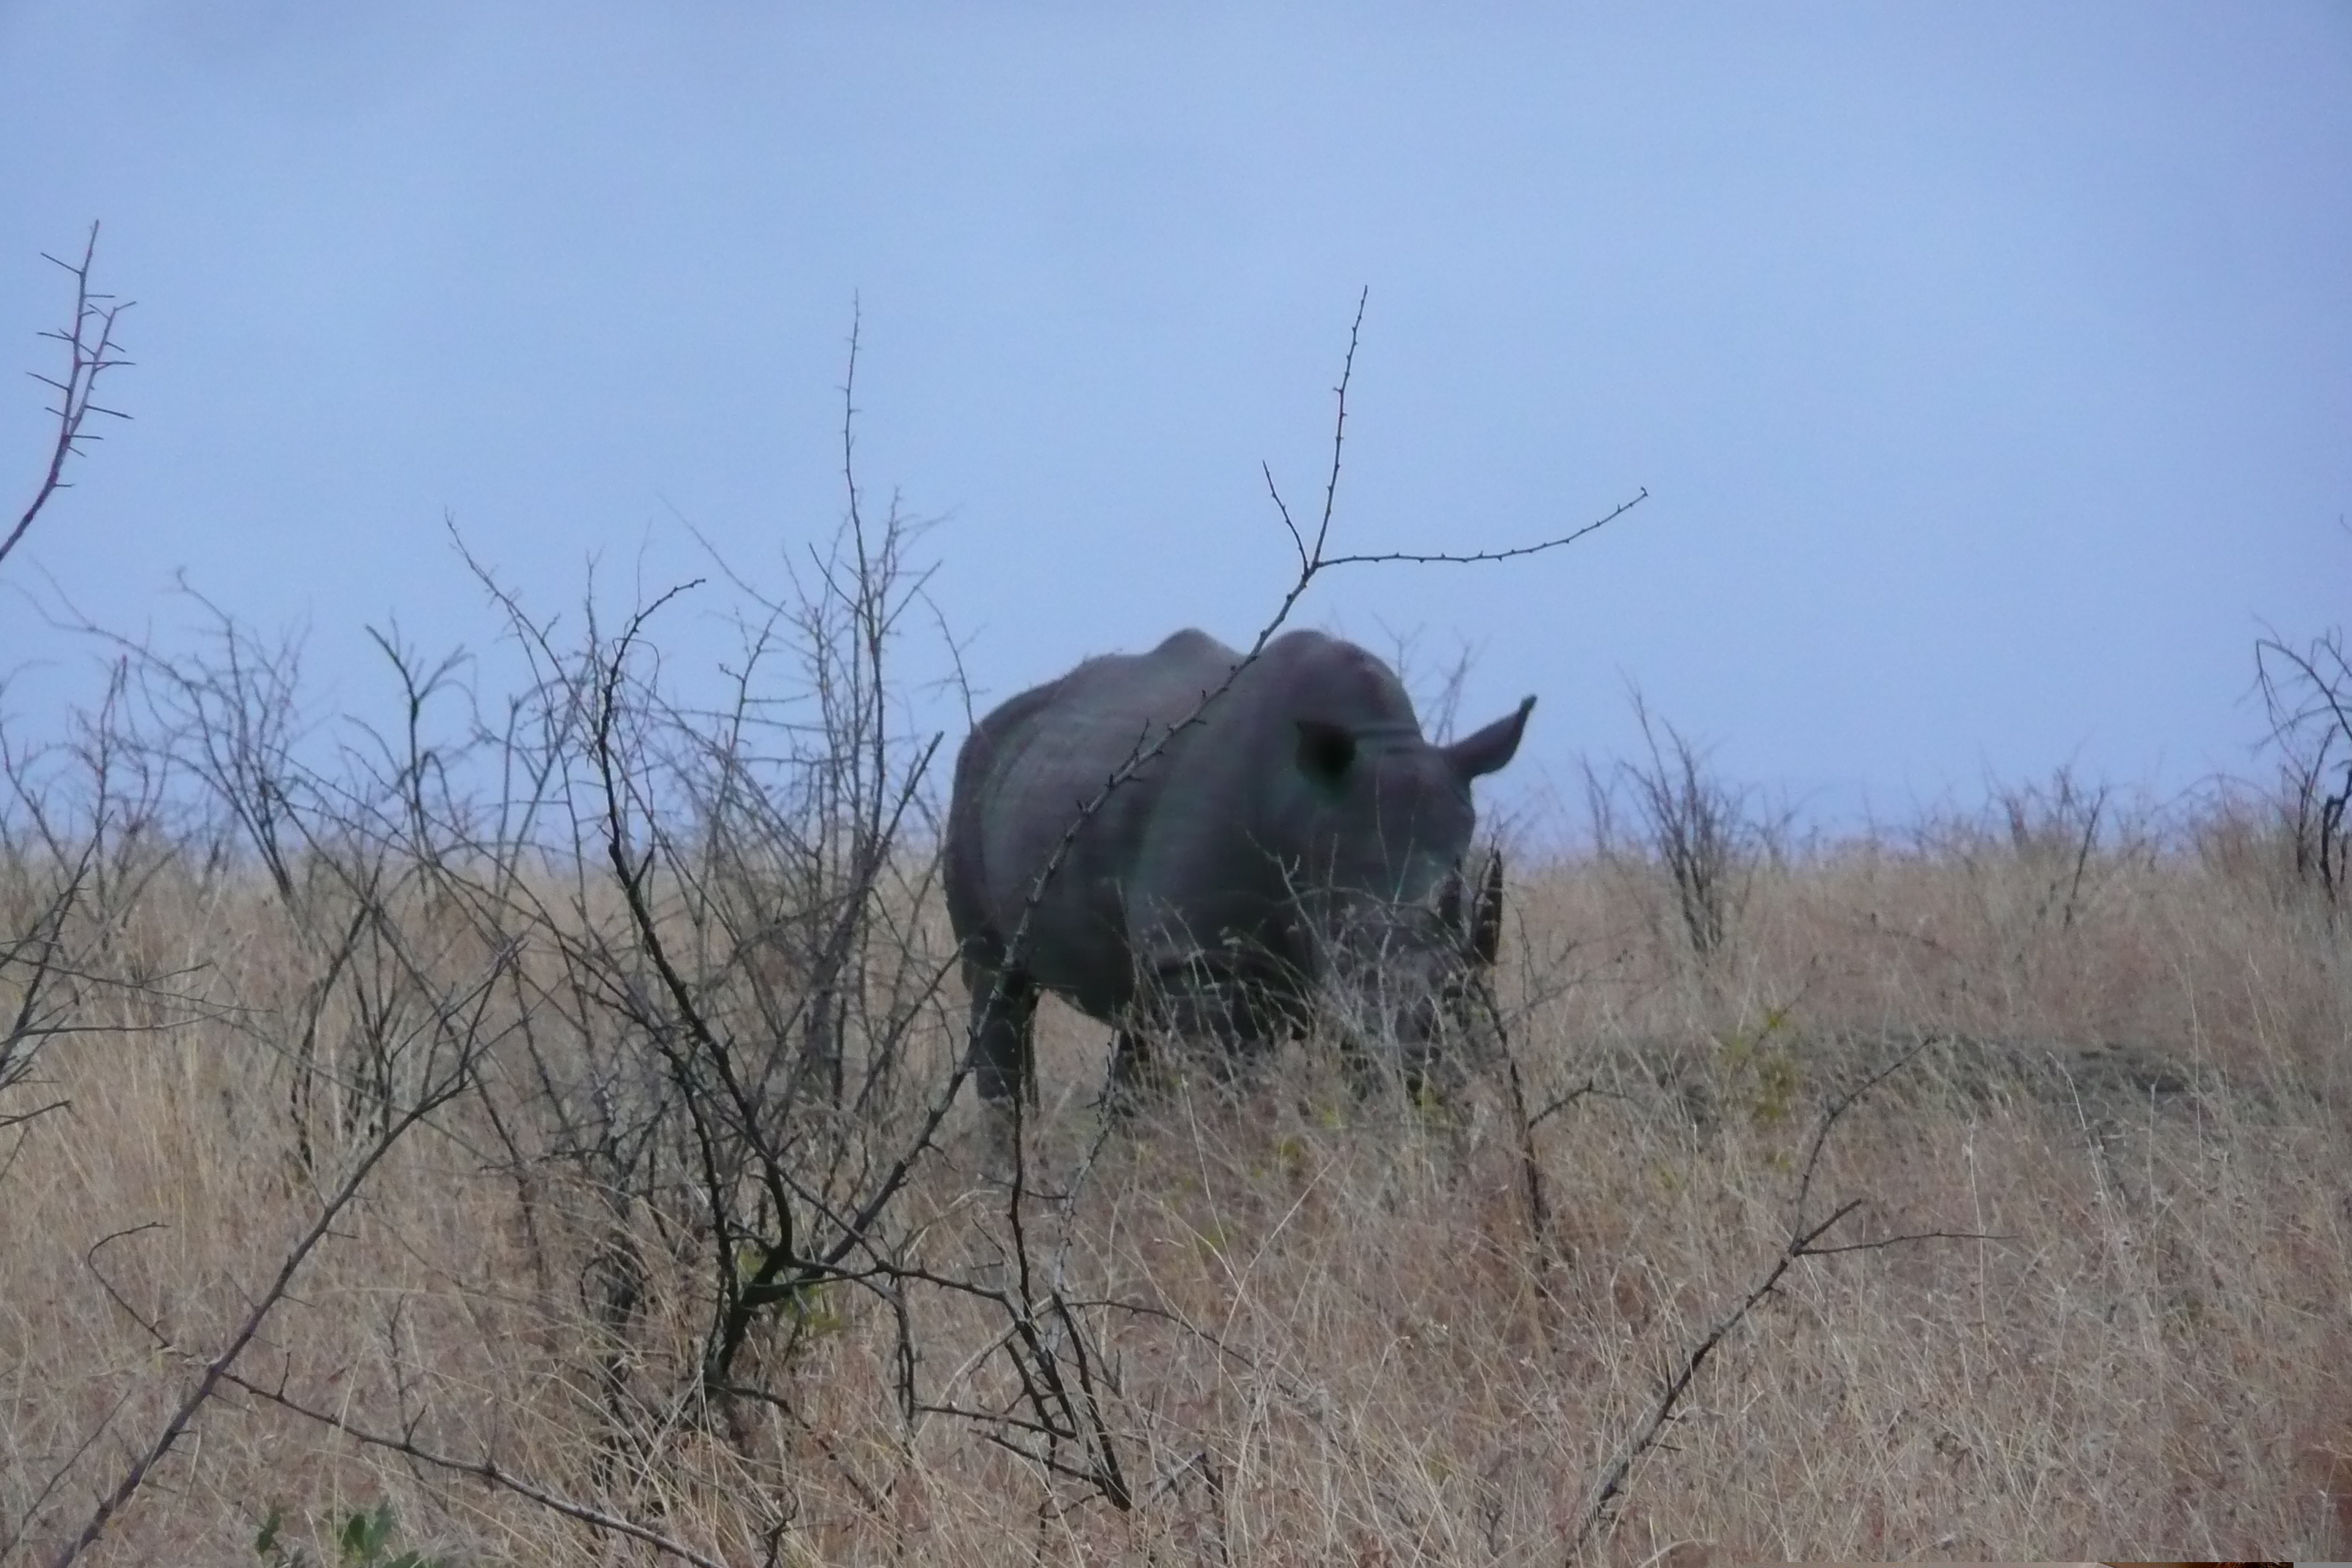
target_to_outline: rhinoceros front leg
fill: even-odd
[[[1011,1104],[1017,1094],[1034,1105],[1036,1094],[1033,1026],[1038,994],[1034,982],[1018,969],[1000,970],[984,963],[968,961],[964,966],[966,984],[971,998],[970,1061],[983,1103],[1000,1107]]]
[[[1198,1058],[1220,1081],[1231,1081],[1237,1066],[1258,1059],[1271,1048],[1285,1026],[1286,1016],[1264,995],[1262,985],[1193,964],[1161,974],[1131,1020],[1118,1029],[1113,1041],[1108,1100],[1114,1110],[1130,1110],[1166,1087],[1180,1072],[1182,1059]]]
[[[1163,1086],[1154,1069],[1153,1052],[1147,1032],[1136,1027],[1120,1027],[1114,1035],[1106,1103],[1113,1112],[1124,1114],[1137,1110]]]

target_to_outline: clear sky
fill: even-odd
[[[1576,765],[1629,753],[1628,688],[1715,751],[1723,771],[1823,809],[1891,816],[2072,763],[2125,786],[2167,792],[2254,764],[2251,644],[2265,624],[2301,636],[2352,616],[2352,4],[1748,5],[376,4],[0,0],[0,366],[47,369],[66,279],[42,261],[102,218],[101,281],[136,300],[110,400],[131,412],[0,575],[0,668],[53,658],[61,647],[19,589],[124,627],[174,626],[173,573],[265,626],[308,623],[313,668],[368,702],[379,692],[362,627],[394,619],[417,642],[484,646],[497,626],[447,546],[442,519],[548,608],[576,595],[593,557],[608,584],[659,586],[699,569],[682,519],[761,574],[836,522],[844,342],[862,304],[861,478],[938,524],[933,595],[990,697],[1191,623],[1243,639],[1280,596],[1289,552],[1259,471],[1268,462],[1297,508],[1318,496],[1348,322],[1369,287],[1338,529],[1350,550],[1496,548],[1573,528],[1646,488],[1650,500],[1570,551],[1504,567],[1354,570],[1320,584],[1301,615],[1374,645],[1416,631],[1429,658],[1474,650],[1467,721],[1540,693],[1517,786],[1573,795]],[[31,381],[0,398],[0,499],[29,493],[48,432]]]

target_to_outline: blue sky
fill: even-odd
[[[1337,531],[1346,550],[1496,548],[1568,530],[1647,489],[1636,511],[1568,552],[1509,566],[1354,569],[1318,584],[1301,616],[1374,645],[1413,632],[1430,662],[1471,648],[1469,722],[1541,694],[1513,793],[1531,801],[1632,752],[1628,688],[1714,751],[1723,772],[1824,812],[1895,816],[2063,764],[2162,795],[2254,763],[2251,643],[2266,624],[2298,636],[2346,620],[2352,581],[2352,7],[2341,4],[1731,6],[435,5],[0,1],[0,365],[46,369],[64,279],[43,261],[102,218],[101,281],[137,300],[111,400],[131,412],[0,575],[0,668],[75,656],[18,591],[169,637],[175,572],[261,626],[308,625],[313,671],[355,706],[382,696],[362,626],[395,619],[416,642],[484,647],[497,626],[447,546],[443,518],[544,606],[577,597],[592,558],[610,593],[701,571],[688,522],[761,576],[838,521],[840,384],[854,300],[862,311],[860,470],[869,494],[935,519],[933,596],[988,696],[1191,623],[1242,639],[1281,595],[1288,552],[1259,464],[1299,508],[1318,496],[1348,323],[1369,288]],[[47,435],[36,384],[0,398],[0,485],[29,494]],[[681,612],[688,645],[725,604],[715,590]]]

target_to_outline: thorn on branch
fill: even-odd
[[[93,221],[78,263],[43,253],[43,258],[74,276],[76,299],[68,328],[46,330],[38,335],[67,345],[68,365],[64,380],[31,371],[32,378],[58,391],[58,401],[46,410],[57,417],[57,429],[45,472],[33,498],[0,544],[0,562],[12,552],[56,492],[70,485],[63,476],[68,458],[85,454],[82,443],[101,438],[83,426],[91,413],[127,420],[127,412],[94,402],[94,392],[103,373],[134,363],[123,357],[114,336],[118,317],[134,302],[92,290],[91,279],[100,225]]]
[[[1840,1120],[1878,1085],[1914,1061],[1928,1042],[1924,1041],[1836,1097],[1817,1125],[1801,1175],[1786,1239],[1759,1279],[1680,1358],[1662,1384],[1646,1417],[1594,1491],[1566,1555],[1571,1563],[1580,1556],[1626,1489],[1633,1466],[1647,1453],[1664,1447],[1664,1436],[1707,1359],[1760,1301],[1777,1291],[1782,1279],[1800,1260],[1853,1251],[1876,1250],[1928,1239],[1999,1239],[1994,1237],[1937,1232],[1915,1233],[1825,1247],[1822,1238],[1867,1204],[1864,1198],[1848,1199],[1819,1222],[1808,1223],[1806,1216],[1814,1179],[1830,1135]]]

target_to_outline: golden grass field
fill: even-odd
[[[1966,822],[1781,851],[1759,862],[1722,952],[1695,960],[1656,868],[1622,854],[1519,866],[1500,981],[1545,1214],[1538,1231],[1517,1115],[1491,1061],[1437,1107],[1358,1097],[1325,1058],[1297,1048],[1238,1099],[1181,1089],[1130,1129],[1097,1136],[1105,1030],[1050,1007],[1026,1161],[1034,1293],[1059,1288],[1101,1353],[1099,1407],[1129,1507],[1013,1450],[1014,1427],[895,1402],[899,1323],[876,1292],[835,1283],[766,1318],[746,1356],[770,1397],[714,1407],[691,1398],[710,1272],[668,1215],[603,1203],[554,1158],[519,1167],[492,1115],[528,1102],[512,1037],[483,1058],[490,1091],[459,1097],[391,1147],[236,1363],[240,1376],[342,1424],[498,1472],[537,1494],[432,1464],[235,1386],[205,1404],[83,1561],[126,1564],[653,1563],[658,1550],[549,1507],[558,1498],[729,1563],[1508,1563],[1564,1562],[1601,1479],[1642,1428],[1665,1377],[1759,1281],[1788,1243],[1806,1157],[1832,1097],[1908,1052],[1912,1059],[1840,1118],[1822,1147],[1807,1219],[1861,1200],[1822,1246],[1924,1238],[1805,1258],[1723,1337],[1583,1555],[1612,1563],[2185,1556],[2352,1554],[2352,938],[2285,875],[2258,816],[2219,806],[2183,825],[2120,832],[2074,870],[2035,837]],[[63,1551],[267,1288],[365,1133],[289,1108],[289,1020],[320,994],[322,1061],[367,990],[322,989],[285,908],[257,875],[159,876],[103,935],[121,973],[171,980],[201,1006],[96,990],[3,1110],[63,1106],[0,1133],[0,1535],[29,1563]],[[1002,1285],[1012,1277],[1003,1171],[967,1097],[894,1214],[901,1256],[944,1276]],[[986,1300],[943,1289],[904,1293],[927,1403],[1001,1414],[1018,1391]],[[614,1233],[629,1234],[642,1268],[625,1334],[597,1304]],[[459,967],[481,958],[420,901],[412,951]],[[950,994],[916,1053],[936,1080],[958,1047]],[[387,1547],[339,1546],[338,1531],[383,1507]]]

